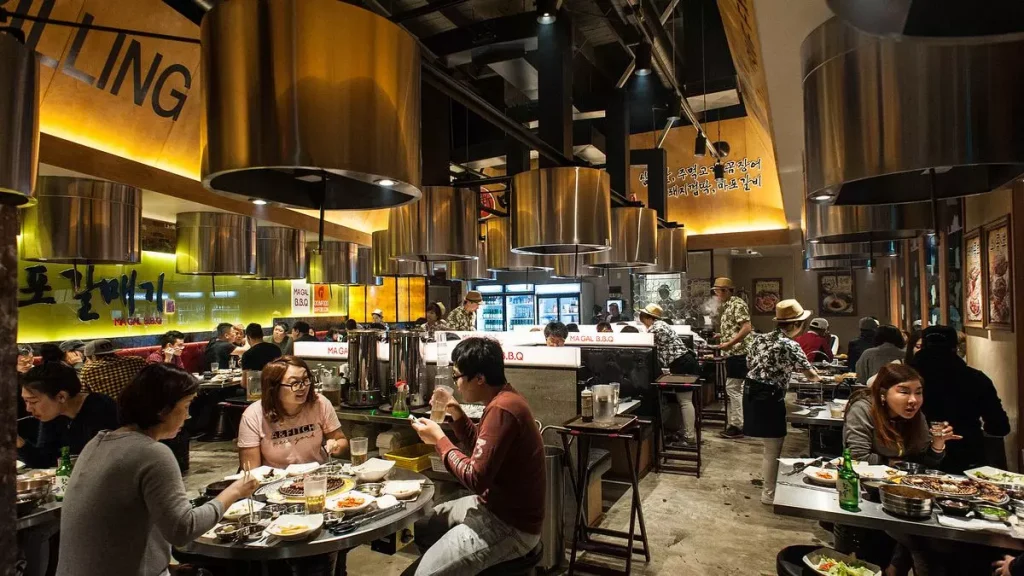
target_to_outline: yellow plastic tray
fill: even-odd
[[[422,443],[401,448],[385,454],[384,458],[395,462],[397,467],[417,472],[421,472],[431,468],[430,455],[435,453],[435,447]]]

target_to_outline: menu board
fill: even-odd
[[[774,314],[776,305],[782,298],[782,278],[758,278],[753,280],[753,285],[752,296],[753,294],[752,311],[754,314],[765,315]]]
[[[1013,330],[1013,314],[1012,265],[1009,215],[984,227],[986,268],[988,285],[986,328]]]
[[[984,323],[984,291],[985,279],[983,274],[982,239],[979,228],[964,235],[964,325],[970,327],[982,327]]]
[[[845,316],[851,316],[856,314],[855,297],[855,280],[851,271],[840,272],[818,273],[818,315]]]

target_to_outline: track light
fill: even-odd
[[[536,6],[537,22],[544,25],[552,24],[557,20],[557,0],[536,0]]]
[[[669,105],[668,114],[668,120],[675,121],[679,121],[682,116],[682,103],[681,99],[678,95],[674,95]]]
[[[716,160],[713,169],[714,176],[717,182],[718,181],[724,180],[724,166],[720,162]]]
[[[651,74],[652,52],[651,45],[644,41],[637,46],[635,53],[635,66],[634,71],[637,76],[645,76]]]
[[[724,141],[713,142],[715,149],[718,153],[717,158],[721,159],[723,158],[727,158],[731,150],[731,146],[727,142],[723,140]]]
[[[702,157],[706,156],[707,148],[707,142],[706,138],[702,132],[698,131],[695,141],[694,150],[694,157]]]

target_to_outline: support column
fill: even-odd
[[[573,158],[572,128],[573,40],[572,27],[568,12],[561,9],[554,24],[537,24],[538,46],[539,128],[538,133],[541,139],[557,149],[567,158]],[[558,164],[542,156],[540,160],[540,167],[554,167]]]
[[[17,209],[11,206],[0,205],[0,487],[0,568],[0,573],[12,575],[17,553],[15,495],[15,479],[17,399],[16,343],[17,337],[17,262],[16,237],[19,231]]]
[[[422,182],[423,186],[450,186],[450,163],[452,158],[451,123],[451,98],[424,82],[421,88],[421,128]]]
[[[628,198],[629,194],[628,180],[630,171],[629,126],[629,118],[628,93],[625,89],[616,88],[611,91],[608,99],[605,123],[606,129],[606,169],[609,174],[611,189]]]
[[[654,209],[660,218],[667,220],[667,158],[665,148],[656,148],[652,149],[632,150],[630,154],[631,165],[646,165],[648,173],[648,207]]]

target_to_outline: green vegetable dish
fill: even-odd
[[[819,561],[817,568],[820,571],[831,576],[875,576],[875,572],[867,568],[851,566],[841,561],[826,557],[822,557]]]

